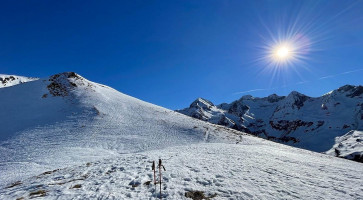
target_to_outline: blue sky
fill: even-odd
[[[279,0],[263,1],[212,1],[60,1],[38,0],[36,1],[0,1],[0,73],[39,77],[44,77],[64,71],[75,71],[90,80],[108,85],[122,92],[143,100],[172,109],[187,107],[196,97],[203,97],[215,103],[230,102],[248,94],[261,97],[274,93],[285,95],[294,90],[313,96],[318,96],[346,84],[362,85],[363,69],[363,1],[317,1]],[[287,39],[292,34],[298,35],[306,47],[301,53],[301,59],[282,66],[273,66],[270,59],[263,59],[273,41]]]

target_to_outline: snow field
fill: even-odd
[[[360,163],[353,162],[303,150],[295,149],[276,144],[267,144],[253,145],[243,144],[204,143],[183,146],[171,147],[161,150],[156,150],[133,154],[122,154],[116,157],[50,172],[25,180],[19,185],[0,192],[0,199],[31,198],[30,193],[44,190],[46,194],[43,199],[159,199],[159,185],[155,188],[154,184],[144,185],[148,181],[152,181],[153,173],[151,169],[151,162],[162,158],[166,169],[163,173],[162,197],[166,199],[185,199],[185,192],[198,190],[205,192],[206,196],[216,195],[215,199],[363,199],[363,169]]]

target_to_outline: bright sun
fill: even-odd
[[[274,60],[278,62],[285,62],[293,58],[293,52],[291,47],[290,46],[292,45],[283,44],[281,45],[277,45],[279,46],[274,47],[271,53]]]
[[[276,53],[279,58],[286,58],[289,54],[289,49],[287,47],[283,46],[283,47],[278,48]]]
[[[262,47],[264,50],[262,55],[260,59],[264,61],[267,64],[268,68],[281,69],[288,69],[295,66],[298,62],[300,66],[303,62],[303,61],[307,59],[306,55],[310,50],[310,41],[305,37],[301,35],[295,35],[297,36],[283,37],[281,36],[277,38],[279,39],[273,38],[269,41],[266,40],[266,44]]]

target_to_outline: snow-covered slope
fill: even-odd
[[[363,162],[363,132],[361,131],[351,131],[346,134],[342,136],[338,137],[336,137],[334,146],[327,152],[328,154],[357,161],[359,162]]]
[[[59,170],[53,170],[11,185],[6,190],[0,191],[0,199],[30,198],[45,195],[44,199],[159,199],[159,184],[156,188],[154,184],[146,185],[145,183],[153,180],[153,173],[151,169],[151,161],[163,158],[166,171],[163,171],[162,199],[170,199],[177,200],[186,199],[186,193],[200,191],[207,197],[215,196],[211,199],[264,199],[268,200],[293,199],[308,199],[351,200],[363,198],[363,168],[361,163],[336,158],[325,155],[270,142],[256,141],[249,143],[252,137],[246,136],[242,142],[238,144],[209,143],[172,147],[161,150],[147,151],[135,154],[124,154],[111,159],[105,159]]]
[[[154,149],[159,149],[170,146],[213,141],[229,141],[228,137],[236,137],[234,133],[220,127],[216,127],[164,108],[147,103],[126,95],[106,86],[91,82],[76,74],[70,72],[55,75],[51,77],[30,82],[13,87],[9,87],[0,89],[0,173],[0,185],[7,184],[12,181],[35,175],[44,171],[92,161],[107,157],[112,157],[121,153],[128,153]]]
[[[21,76],[9,75],[0,74],[0,88],[13,86],[19,84],[36,80],[38,80],[38,78],[33,78],[25,77]]]
[[[264,98],[256,98],[249,95],[244,96],[240,99],[229,104],[214,105],[210,101],[200,98],[194,101],[189,107],[178,112],[206,121],[243,131],[276,141],[286,143],[290,145],[319,152],[324,152],[330,149],[335,143],[335,137],[341,136],[351,130],[363,130],[363,86],[355,86],[347,85],[315,99],[296,92],[292,92],[287,96],[278,96],[274,94]]]
[[[0,128],[0,199],[29,199],[42,196],[46,199],[157,199],[159,191],[152,185],[143,185],[152,180],[151,161],[162,158],[167,171],[163,171],[163,196],[167,199],[184,199],[187,192],[199,190],[205,192],[206,196],[216,199],[357,199],[363,198],[363,169],[360,163],[350,161],[287,146],[262,139],[231,129],[192,118],[142,101],[126,95],[106,86],[91,82],[77,74],[68,72],[13,87],[0,89]],[[202,101],[207,109],[211,103],[207,101]]]

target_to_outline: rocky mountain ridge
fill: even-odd
[[[363,129],[363,86],[345,85],[320,97],[310,97],[295,91],[291,92],[288,96],[279,96],[275,94],[262,98],[246,95],[231,103],[223,103],[219,105],[214,105],[211,101],[201,98],[196,99],[189,107],[178,111],[186,115],[208,122],[221,125],[252,134],[264,138],[302,148],[319,152],[325,152],[331,149],[335,144],[335,138],[343,135],[350,131]],[[358,154],[362,157],[362,151]]]

